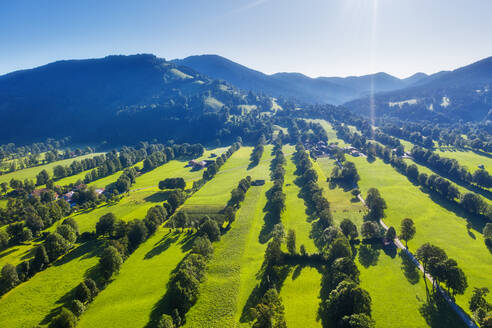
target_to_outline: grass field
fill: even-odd
[[[236,187],[240,180],[248,175],[253,175],[254,170],[248,170],[248,166],[250,162],[250,155],[253,147],[241,147],[224,164],[211,182],[207,183],[189,199],[185,203],[183,207],[184,210],[196,211],[198,209],[204,208],[218,210],[223,208],[229,199],[231,190]],[[271,148],[267,146],[265,149],[265,153],[270,152]],[[264,170],[268,170],[267,166]],[[255,180],[254,176],[251,177]]]
[[[481,155],[471,150],[459,150],[451,148],[445,147],[440,147],[442,148],[437,148],[436,153],[443,157],[456,159],[459,163],[467,168],[472,173],[478,169],[478,165],[484,165],[487,171],[492,174],[492,157],[488,154],[485,153]]]
[[[5,264],[9,263],[13,265],[17,265],[24,260],[33,256],[35,254],[31,254],[31,251],[35,246],[41,243],[37,241],[30,241],[22,244],[10,247],[0,252],[0,268],[2,268]]]
[[[186,234],[170,233],[167,228],[160,228],[156,233],[139,247],[124,263],[119,273],[111,284],[98,295],[81,317],[78,327],[127,327],[131,321],[131,327],[144,327],[148,321],[154,307],[166,292],[166,286],[172,271],[182,259],[186,253],[184,246],[191,236]]]
[[[439,175],[427,167],[419,164],[413,161],[413,160],[408,158],[404,159],[407,164],[407,165],[414,164],[418,167],[419,174],[420,173],[425,173],[428,175],[435,174]],[[457,188],[461,194],[465,194],[470,192],[474,192],[473,187],[469,188],[458,184],[448,179],[445,180],[447,180],[457,187]],[[490,204],[492,204],[492,199],[487,197],[482,196],[481,198],[486,202]]]
[[[0,298],[0,322],[2,327],[15,328],[20,328],[33,327],[41,323],[46,324],[44,320],[51,310],[60,306],[69,292],[80,283],[98,262],[98,248],[94,241],[80,246],[51,266],[44,271],[37,274],[26,282],[21,284]]]
[[[285,318],[288,328],[321,327],[321,322],[318,318],[318,310],[320,301],[319,297],[321,282],[321,275],[316,268],[295,266],[288,275],[281,289],[280,296],[283,302],[285,310]]]
[[[381,250],[376,250],[371,254],[377,254],[377,260],[366,261],[364,256],[361,261],[359,247],[357,247],[358,253],[356,257],[356,263],[360,271],[361,287],[367,290],[372,298],[372,315],[376,322],[376,327],[423,327],[427,326],[424,319],[420,314],[419,309],[426,300],[425,286],[421,276],[417,274],[416,278],[412,276],[413,280],[406,278],[404,268],[410,273],[414,272],[411,266],[402,267],[402,259],[398,256],[390,256]],[[325,196],[330,202],[335,225],[339,225],[344,218],[348,218],[357,225],[360,230],[365,209],[362,203],[355,200],[349,191],[344,191],[341,187],[330,188],[325,177],[330,174],[335,164],[333,160],[326,158],[320,158],[313,164],[320,178],[319,183],[324,188]],[[387,310],[390,305],[391,310]]]
[[[248,297],[255,284],[255,276],[262,263],[265,245],[260,244],[258,239],[263,223],[263,208],[266,203],[265,191],[272,184],[268,183],[263,186],[252,186],[248,191],[236,216],[236,220],[231,224],[231,229],[224,235],[220,241],[214,244],[214,254],[208,265],[206,280],[202,285],[199,299],[187,315],[187,322],[186,327],[234,327],[238,321],[246,301],[244,296]],[[229,159],[223,167],[225,171],[224,176],[233,173],[237,176],[227,178],[237,182],[246,174],[252,175],[252,179],[269,179],[269,166],[271,159],[271,146],[266,146],[259,165],[249,170],[239,165],[241,169],[233,170],[225,167],[233,158]],[[218,175],[203,187],[213,188],[214,184],[223,184]],[[198,196],[198,191],[190,200]]]
[[[185,179],[189,187],[191,187],[193,181],[201,178],[204,170],[192,170],[192,168],[188,166],[188,160],[172,160],[165,164],[158,167],[151,171],[144,174],[138,178],[136,182],[131,188],[134,189],[144,188],[154,186],[158,186],[159,181],[172,177],[181,177]],[[210,157],[212,153],[218,156],[222,154],[228,148],[219,148],[205,151],[204,155],[197,160],[211,159],[215,159]]]
[[[362,224],[365,211],[364,205],[356,198],[351,195],[350,191],[345,191],[341,186],[330,187],[329,183],[325,180],[330,176],[334,166],[336,165],[333,159],[326,158],[318,158],[316,162],[313,163],[313,168],[317,171],[319,179],[318,180],[319,185],[323,188],[326,199],[330,202],[330,206],[334,221],[334,224],[339,225],[343,219],[347,218],[359,226]]]
[[[417,232],[414,240],[409,242],[410,251],[415,251],[419,246],[428,241],[444,249],[450,258],[454,258],[467,276],[469,286],[464,295],[457,295],[457,302],[465,311],[468,306],[468,301],[474,287],[490,286],[490,277],[492,273],[492,257],[485,245],[482,234],[475,230],[467,231],[466,226],[466,217],[457,216],[453,211],[454,207],[450,204],[446,203],[423,192],[416,186],[409,182],[407,178],[397,172],[389,165],[379,160],[369,164],[365,158],[353,158],[349,159],[356,163],[357,169],[361,177],[359,185],[364,195],[370,187],[377,187],[388,206],[384,221],[390,226],[394,226],[398,231],[402,219],[408,217],[414,220]],[[492,302],[492,295],[487,298]]]
[[[325,120],[319,119],[307,119],[307,121],[310,121],[318,123],[324,128],[327,134],[328,138],[328,143],[337,143],[341,147],[345,147],[347,144],[341,139],[337,138],[336,133],[336,132],[333,128],[330,123]]]
[[[303,199],[299,198],[300,189],[294,182],[297,177],[294,173],[296,171],[296,167],[292,160],[292,155],[286,156],[285,174],[283,190],[286,195],[285,205],[285,209],[281,216],[281,221],[286,231],[293,229],[296,233],[296,241],[298,247],[303,244],[309,253],[316,252],[317,249],[312,238],[310,238],[311,224],[308,220],[308,216],[306,213],[306,207]],[[286,147],[284,147],[284,152],[287,153]]]
[[[35,180],[38,173],[45,169],[52,177],[53,173],[53,168],[58,165],[66,166],[71,164],[75,160],[81,160],[87,158],[91,158],[102,154],[104,153],[93,153],[73,158],[58,161],[43,165],[25,169],[9,173],[8,174],[0,175],[0,182],[8,182],[12,179],[24,180],[26,179]]]

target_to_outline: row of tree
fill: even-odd
[[[213,178],[220,168],[230,157],[235,152],[241,147],[241,142],[237,141],[229,147],[227,151],[225,151],[222,155],[217,157],[214,163],[208,165],[206,170],[203,173],[203,180],[206,181],[210,180]]]
[[[225,216],[225,220],[226,220],[230,223],[234,222],[237,211],[240,207],[241,202],[245,199],[246,191],[250,188],[251,184],[251,177],[247,176],[246,178],[241,179],[237,187],[231,191],[231,197],[222,212]]]
[[[104,288],[110,283],[113,276],[118,273],[123,263],[139,245],[149,238],[167,218],[168,214],[165,208],[158,205],[148,210],[145,218],[141,220],[137,219],[129,222],[118,220],[113,213],[108,213],[100,217],[96,225],[96,229],[95,233],[88,233],[85,238],[103,237],[105,247],[102,252],[99,261],[98,270],[100,274],[99,288],[93,279],[87,278],[76,287],[72,299],[65,302],[65,306],[61,308],[60,312],[53,318],[49,325],[50,328],[72,328],[77,326],[77,319],[86,309],[88,304],[92,302],[99,292],[99,289]]]
[[[424,164],[439,172],[452,178],[467,183],[474,183],[481,187],[486,188],[492,187],[492,177],[485,169],[478,169],[472,174],[464,167],[460,165],[456,159],[451,159],[442,157],[432,151],[415,146],[412,149],[411,153],[415,160]]]
[[[265,137],[266,136],[262,135],[261,136],[258,140],[251,154],[250,158],[251,164],[250,162],[250,167],[252,167],[257,166],[262,156],[264,149],[264,145],[266,141]]]
[[[76,241],[78,236],[78,226],[73,218],[66,218],[62,224],[57,227],[56,231],[48,234],[43,243],[34,249],[34,257],[24,261],[15,266],[7,263],[2,269],[0,279],[0,295],[5,293],[19,284],[26,281],[39,272],[47,268],[52,263],[71,249]]]

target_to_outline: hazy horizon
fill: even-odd
[[[177,3],[170,1],[137,3],[130,1],[106,1],[102,3],[91,0],[81,3],[57,1],[46,2],[28,1],[4,3],[0,16],[0,29],[8,32],[0,35],[3,50],[0,54],[0,74],[40,66],[58,60],[95,58],[120,54],[151,53],[167,59],[183,58],[191,55],[217,54],[250,68],[269,74],[281,72],[298,72],[311,77],[356,76],[384,72],[403,79],[418,72],[430,74],[467,65],[492,55],[492,35],[483,32],[492,30],[492,22],[487,16],[492,10],[492,2],[402,0],[397,2],[388,0],[360,0],[312,1],[309,7],[297,1],[266,0],[204,3],[185,1]]]

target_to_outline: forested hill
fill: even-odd
[[[254,70],[217,55],[201,55],[193,56],[178,60],[173,60],[173,62],[190,67],[212,78],[224,80],[242,89],[257,92],[262,92],[277,97],[293,98],[306,103],[321,103],[338,104],[364,96],[372,90],[376,92],[392,90],[406,87],[426,77],[422,72],[406,79],[400,79],[385,73],[380,73],[362,76],[353,76],[344,78],[338,77],[327,77],[311,78],[299,73],[278,73],[270,75]]]
[[[272,103],[268,98],[245,94],[222,82],[212,80],[187,67],[181,66],[153,56],[144,54],[128,56],[110,56],[98,59],[60,61],[36,68],[14,72],[0,77],[0,138],[5,141],[23,142],[70,135],[73,139],[87,142],[106,140],[115,144],[153,138],[164,139],[168,138],[204,141],[213,140],[219,135],[226,138],[228,131],[220,131],[231,114],[242,114],[243,108],[270,111]]]
[[[378,94],[374,98],[374,103],[376,116],[393,116],[405,119],[417,120],[422,119],[438,121],[454,121],[458,120],[471,121],[492,120],[492,56],[464,67],[451,71],[440,72],[421,80],[411,87],[399,90]],[[346,103],[345,106],[360,114],[368,115],[371,101],[369,97],[368,97]]]

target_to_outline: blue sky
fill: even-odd
[[[153,1],[103,0],[65,1],[16,0],[0,2],[0,74],[20,69],[33,67],[61,59],[102,57],[111,54],[153,53],[166,59],[181,58],[196,54],[214,53],[267,73],[295,71],[311,76],[336,76],[359,75],[382,71],[401,77],[405,77],[419,71],[429,73],[459,67],[492,55],[492,0],[258,0],[195,0]]]

